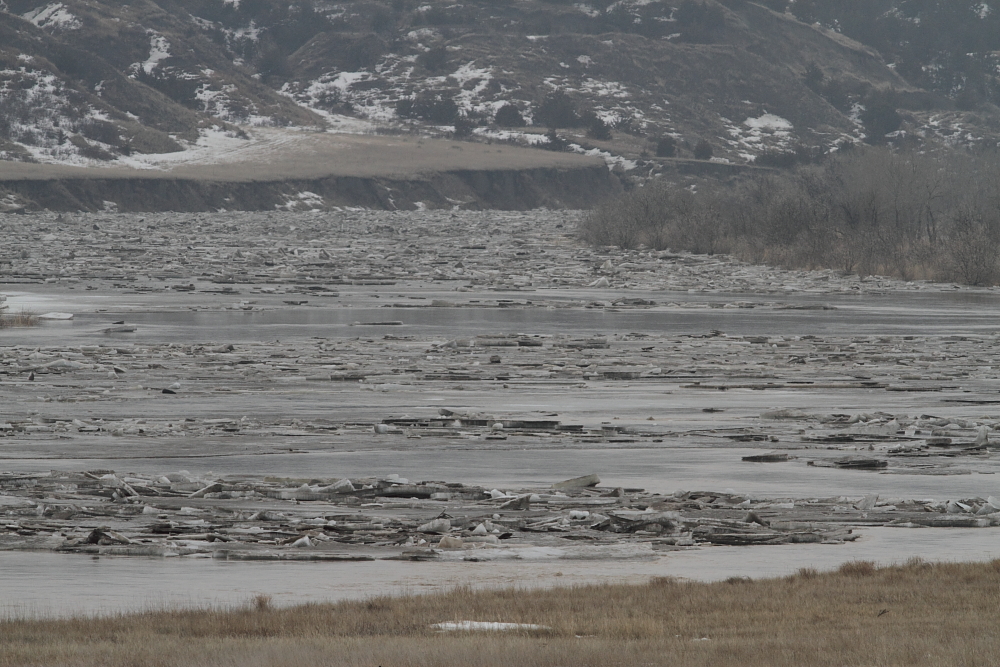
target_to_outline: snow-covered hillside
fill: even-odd
[[[848,141],[933,141],[969,146],[997,141],[1000,113],[990,102],[969,105],[915,85],[874,50],[847,37],[825,13],[821,18],[834,28],[800,22],[803,7],[741,0],[593,0],[589,2],[546,0],[435,2],[356,0],[309,2],[302,0],[136,0],[127,4],[102,0],[4,0],[0,2],[0,159],[87,165],[154,167],[165,160],[145,156],[203,150],[220,142],[254,141],[254,127],[322,128],[340,132],[408,132],[556,148],[604,156],[611,168],[646,170],[654,157],[708,157],[717,162],[782,166],[825,153]],[[993,20],[983,4],[979,21]]]

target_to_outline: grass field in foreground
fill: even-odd
[[[764,580],[735,579],[709,584],[661,578],[644,585],[602,585],[542,590],[457,590],[435,595],[364,600],[274,610],[263,597],[239,610],[178,610],[100,617],[53,619],[8,619],[0,622],[0,665],[230,666],[253,667],[262,665],[329,666],[605,666],[612,665],[757,666],[880,666],[897,665],[986,666],[1000,663],[1000,559],[985,564],[933,564],[913,560],[905,565],[879,568],[868,562],[852,562],[829,574],[807,569],[787,578]],[[431,623],[466,620],[540,624],[550,629],[512,632],[436,632]]]

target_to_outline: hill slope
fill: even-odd
[[[642,161],[659,148],[664,155],[775,165],[825,152],[845,141],[926,140],[971,144],[995,142],[1000,134],[1000,115],[990,96],[939,85],[950,66],[938,51],[953,43],[930,44],[901,68],[849,34],[887,48],[897,44],[845,20],[853,4],[834,0],[753,3],[745,0],[597,0],[590,2],[524,0],[415,3],[409,0],[318,2],[298,0],[138,0],[125,4],[100,0],[0,0],[0,159],[150,167],[141,155],[175,151],[220,139],[251,140],[254,126],[322,127],[357,132],[404,127],[426,133],[545,145],[545,129],[558,126],[570,150],[598,155],[626,170],[651,166]],[[906,0],[878,0],[879,15],[915,20]],[[951,6],[964,5],[971,20],[993,21],[982,3],[952,0]],[[975,90],[990,91],[996,75],[983,71]],[[931,80],[915,63],[931,63],[939,74]],[[506,106],[507,121],[498,126],[495,114]]]

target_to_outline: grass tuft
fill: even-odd
[[[839,573],[847,576],[856,577],[869,577],[874,575],[877,569],[875,563],[871,561],[866,561],[854,560],[842,564],[838,569]]]
[[[39,324],[39,318],[35,313],[23,310],[21,312],[0,315],[0,328],[27,327],[35,326]]]

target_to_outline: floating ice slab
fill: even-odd
[[[545,630],[552,629],[548,626],[523,623],[487,622],[473,621],[456,621],[432,624],[431,627],[441,631],[506,631],[529,630]]]

